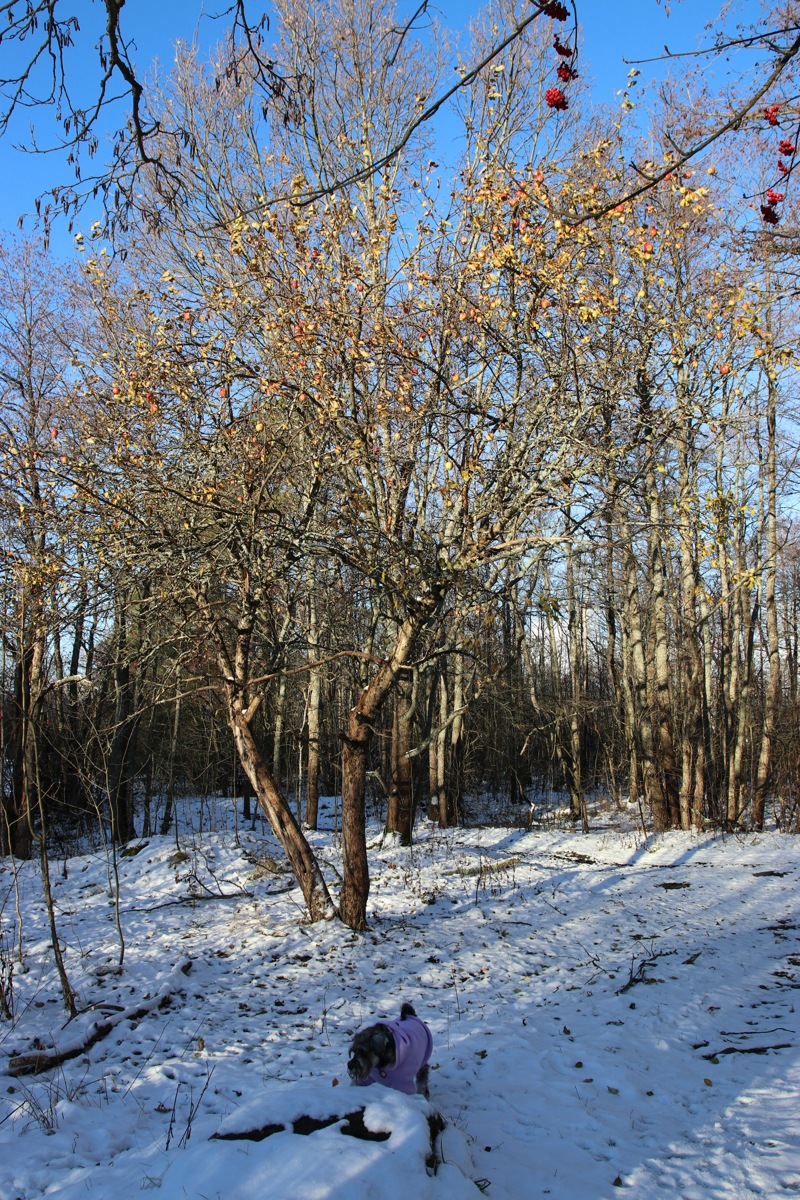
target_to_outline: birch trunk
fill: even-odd
[[[313,586],[313,578],[309,578],[308,638],[309,644],[310,665],[307,705],[306,800],[305,809],[305,822],[308,829],[316,830],[318,825],[319,788],[322,724],[322,695],[323,681],[322,670],[318,664],[319,654],[319,623],[316,593]]]

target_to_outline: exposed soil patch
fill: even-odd
[[[343,1119],[340,1113],[326,1118],[318,1118],[302,1115],[291,1122],[291,1131],[296,1134],[306,1136],[344,1120],[341,1131],[345,1135],[368,1141],[387,1141],[391,1135],[391,1131],[374,1131],[367,1128],[364,1122],[364,1108],[348,1113]],[[257,1129],[247,1131],[227,1133],[215,1133],[210,1140],[248,1140],[258,1142],[276,1133],[285,1132],[287,1127],[283,1124],[269,1124]]]

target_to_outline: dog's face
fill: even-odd
[[[348,1072],[352,1080],[357,1083],[365,1081],[375,1067],[379,1069],[394,1065],[396,1057],[395,1043],[392,1033],[385,1025],[376,1024],[356,1034],[351,1044],[348,1065]]]

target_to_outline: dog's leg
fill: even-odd
[[[429,1067],[427,1064],[418,1071],[415,1079],[417,1094],[422,1094],[426,1099],[430,1100],[429,1091]]]

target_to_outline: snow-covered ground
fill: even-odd
[[[262,828],[231,830],[229,801],[204,810],[204,833],[187,824],[180,841],[152,837],[137,854],[119,859],[123,968],[108,863],[101,852],[58,862],[53,869],[60,935],[81,1013],[66,1025],[36,866],[19,865],[16,885],[9,862],[0,863],[1,972],[12,971],[15,1024],[0,1020],[0,1200],[126,1196],[150,1191],[166,1200],[460,1200],[483,1193],[496,1199],[611,1200],[620,1195],[706,1200],[800,1195],[800,905],[798,901],[800,839],[774,833],[741,837],[678,834],[646,839],[617,820],[586,836],[569,830],[459,829],[441,833],[422,824],[411,850],[373,841],[370,931],[358,936],[334,923],[309,927],[278,850]],[[359,1025],[398,1015],[402,1000],[410,1000],[434,1032],[430,1103],[381,1088],[353,1089],[346,1074],[348,1042]],[[99,1025],[108,1029],[89,1049],[39,1074],[17,1074],[17,1058],[82,1046]],[[329,832],[310,835],[331,873],[339,852]],[[24,966],[13,961],[21,912]]]

